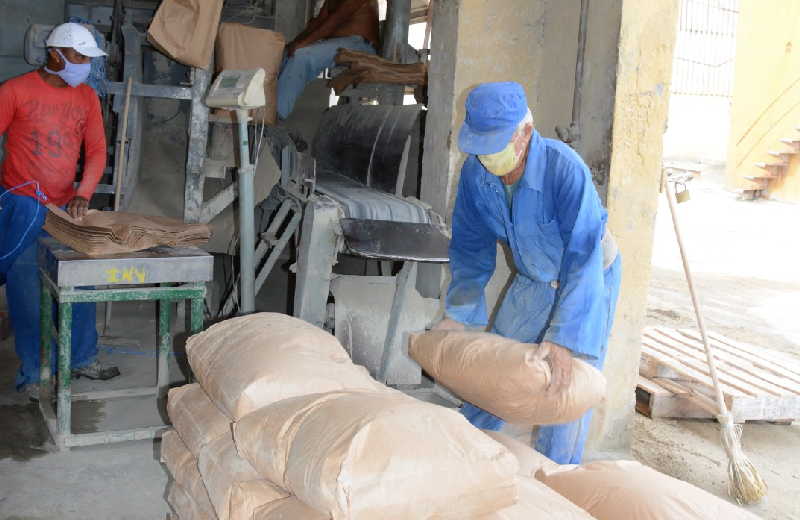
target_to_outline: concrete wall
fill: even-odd
[[[25,31],[32,24],[56,24],[64,22],[65,10],[65,0],[38,0],[34,2],[27,0],[0,0],[0,13],[2,13],[2,22],[0,22],[0,82],[34,69],[24,61],[23,55]]]
[[[757,162],[773,162],[777,160],[768,151],[788,149],[779,139],[799,136],[796,128],[800,122],[800,0],[741,0],[740,8],[728,168],[728,181],[731,188],[751,187],[744,177],[765,175],[765,171],[753,165]],[[769,191],[771,197],[800,203],[800,162],[795,157],[782,180],[771,182]]]
[[[631,418],[638,359],[639,337],[644,311],[661,151],[661,140],[665,119],[676,7],[672,0],[649,6],[637,1],[591,2],[583,98],[580,115],[583,125],[580,139],[574,145],[591,167],[601,196],[608,201],[614,231],[618,235],[626,259],[625,303],[621,305],[606,372],[611,380],[608,406],[598,411],[593,444],[596,451],[624,448],[629,440],[625,430]],[[457,148],[457,133],[464,119],[464,101],[469,91],[480,82],[512,80],[520,82],[526,89],[537,129],[546,137],[555,137],[554,127],[571,123],[580,2],[513,0],[494,2],[487,0],[438,0],[434,5],[428,115],[423,167],[422,198],[449,218],[464,157]],[[496,303],[512,271],[502,249],[498,248],[498,267],[486,291],[491,304]],[[622,88],[624,103],[615,92]],[[617,63],[620,51],[625,62]],[[446,288],[447,279],[442,280],[441,289]]]

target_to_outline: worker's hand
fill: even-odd
[[[550,349],[549,353],[546,359],[550,367],[551,373],[551,378],[550,383],[547,389],[548,393],[558,393],[566,389],[570,384],[572,379],[573,357],[570,351],[566,348],[551,342],[544,341],[541,346],[549,345]]]
[[[449,330],[462,331],[466,330],[466,326],[462,323],[456,321],[450,318],[446,317],[433,326],[431,330]]]
[[[79,196],[75,196],[67,205],[67,211],[72,218],[79,219],[83,217],[87,212],[89,208],[89,201],[84,198]]]

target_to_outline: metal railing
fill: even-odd
[[[681,0],[677,39],[674,57],[671,93],[681,95],[731,97],[733,89],[734,67],[736,47],[736,30],[739,12],[739,0]]]

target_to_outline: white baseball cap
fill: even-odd
[[[98,47],[93,35],[87,28],[80,24],[76,23],[65,23],[55,27],[46,41],[46,47],[53,47],[72,48],[79,53],[85,56],[92,57],[106,56],[108,54]]]

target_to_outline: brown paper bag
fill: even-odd
[[[189,362],[197,379],[213,401],[235,421],[249,413],[269,404],[294,396],[346,389],[367,390],[378,390],[386,388],[371,378],[365,368],[353,364],[345,351],[334,336],[302,320],[279,313],[258,313],[221,322],[190,338],[186,346]]]
[[[510,507],[480,518],[480,520],[527,520],[546,519],[569,520],[592,520],[593,516],[541,483],[530,477],[519,477],[518,484],[519,499],[517,503]],[[616,520],[622,520],[621,516]]]
[[[285,40],[282,34],[274,31],[252,27],[237,23],[221,23],[216,45],[215,65],[218,73],[225,69],[248,69],[263,68],[266,72],[264,87],[266,103],[265,107],[252,111],[251,116],[255,121],[270,124],[275,124],[277,116],[277,83],[284,52]],[[217,110],[215,114],[235,121],[235,114],[224,110]]]
[[[165,464],[169,473],[181,490],[177,490],[176,501],[183,505],[186,501],[180,496],[182,491],[191,498],[190,503],[192,509],[196,511],[196,518],[217,518],[215,514],[206,489],[198,469],[197,461],[173,429],[163,433],[161,444],[161,462]],[[178,506],[173,506],[178,514],[183,517],[178,510]]]
[[[550,351],[535,344],[522,343],[493,334],[461,331],[434,331],[410,335],[409,354],[438,382],[463,399],[509,422],[524,425],[540,425],[566,423],[578,419],[588,410],[602,401],[605,395],[606,384],[604,376],[592,366],[578,359],[573,359],[572,380],[568,388],[557,394],[547,392],[551,377],[549,365],[545,358]]]
[[[228,520],[230,516],[230,503],[232,486],[236,483],[262,479],[249,463],[240,457],[230,435],[224,435],[207,444],[201,451],[198,460],[198,467],[204,481],[209,497],[220,520]]]
[[[321,513],[307,506],[295,497],[287,497],[287,498],[276,501],[263,506],[256,511],[252,520],[330,520],[329,516]]]
[[[236,443],[240,452],[262,475],[290,492],[307,505],[336,519],[361,520],[463,519],[490,513],[515,504],[517,462],[512,454],[469,424],[457,411],[417,400],[398,392],[337,392],[292,398],[261,409],[243,418],[234,428]]]
[[[205,69],[209,66],[220,20],[223,0],[162,0],[147,31],[148,41],[161,51],[173,59],[184,64]]]
[[[666,475],[635,461],[600,461],[577,466],[569,465],[540,469],[536,475],[537,479],[587,511],[598,520],[659,520],[670,519],[693,520],[721,519],[728,520],[757,520],[757,516],[697,487]]]
[[[257,480],[253,481],[241,482],[236,483],[231,487],[230,500],[230,520],[253,520],[256,510],[268,504],[278,501],[289,496],[288,492],[278,488],[265,480]]]
[[[198,457],[203,447],[214,440],[222,436],[232,437],[232,433],[230,421],[215,405],[199,385],[195,383],[173,388],[168,392],[167,412],[174,427],[194,457]]]
[[[533,478],[538,470],[544,467],[558,466],[555,462],[550,459],[529,446],[511,437],[500,432],[486,430],[482,430],[487,435],[507,448],[516,457],[519,464],[518,475]]]

